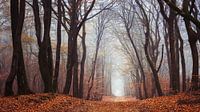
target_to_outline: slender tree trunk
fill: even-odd
[[[177,25],[177,19],[175,19],[174,28],[174,33],[175,37],[174,35],[175,39],[175,49],[176,63],[176,72],[177,82],[178,86],[177,84],[178,89],[177,87],[178,92],[180,92],[180,86],[181,88],[180,81],[180,61],[179,50],[180,52],[179,47],[179,36],[177,34],[176,23]]]
[[[172,78],[170,74],[171,74],[171,63],[170,65],[171,61],[169,47],[168,36],[169,38],[168,34],[165,34],[164,38],[165,42],[165,47],[167,55],[167,60],[169,72],[170,77],[168,78],[170,78],[169,81],[169,86],[171,90],[172,87]],[[166,31],[166,33],[167,33],[167,32]]]
[[[198,52],[196,44],[197,40],[189,39],[190,47],[191,47],[192,57],[193,62],[192,77],[192,88],[191,86],[192,90],[198,90],[199,89],[198,84],[199,80],[198,73],[199,72],[198,69],[199,63],[198,65],[199,60],[198,56]]]
[[[92,69],[90,77],[88,81],[89,85],[91,80],[91,85],[87,86],[89,87],[87,97],[88,100],[90,97],[92,88],[94,84],[94,79],[96,68],[97,59],[99,50],[100,45],[99,47],[100,43],[100,41],[98,41],[100,39],[97,39],[96,51],[95,52],[94,60],[92,62]],[[98,36],[98,38],[99,38],[99,37]]]
[[[141,3],[137,0],[136,1],[136,2],[142,11],[144,16],[143,18],[145,22],[145,25],[144,26],[146,30],[145,33],[145,42],[144,49],[147,60],[150,66],[151,70],[153,74],[154,80],[158,95],[161,96],[163,95],[160,84],[158,76],[158,72],[160,68],[158,66],[158,71],[156,65],[157,60],[157,56],[154,54],[156,53],[155,50],[156,52],[155,48],[158,49],[159,41],[157,41],[157,36],[155,40],[156,41],[155,44],[155,46],[153,42],[151,44],[152,44],[152,48],[150,45],[150,41],[151,37],[150,30],[150,23],[147,15]],[[162,54],[161,61],[159,65],[161,65],[163,57],[163,48],[162,50]],[[156,25],[157,27],[159,26],[157,25]],[[158,53],[158,50],[157,51]]]
[[[139,99],[142,99],[142,95],[141,86],[141,79],[139,75],[139,70],[137,68],[136,73],[136,81],[137,87],[136,87],[138,91],[138,93],[137,94]]]
[[[71,31],[69,31],[68,38],[68,49],[67,64],[67,75],[64,91],[64,93],[69,94],[71,86],[72,78],[72,69],[73,65],[71,64],[73,64],[72,60],[73,62],[72,57],[73,57],[72,50],[72,46],[73,42],[72,44],[73,41],[71,35],[69,34],[73,32]]]
[[[184,48],[184,43],[182,38],[180,32],[177,21],[176,23],[176,26],[177,36],[180,42],[180,49],[179,47],[180,51],[179,49],[180,53],[181,59],[182,75],[182,91],[184,92],[186,89],[186,68],[185,63]]]
[[[143,82],[144,96],[146,99],[148,96],[146,86],[146,79],[143,67],[139,56],[138,51],[133,41],[131,36],[130,31],[128,28],[126,28],[127,34],[130,41],[131,41],[131,45],[132,45],[136,55],[138,61],[141,74]]]
[[[86,35],[86,30],[85,32],[86,28],[85,30],[85,25],[84,23],[83,28],[82,42],[82,46],[83,52],[81,62],[80,76],[79,91],[79,98],[83,98],[83,93],[84,89],[83,84],[84,86],[84,77],[85,67],[86,53],[87,52],[86,49],[86,45],[85,41]]]
[[[149,35],[149,33],[146,33],[146,39],[144,48],[146,57],[151,69],[153,74],[154,80],[158,95],[161,96],[163,95],[160,84],[158,76],[158,71],[156,70],[156,66],[153,66],[157,64],[153,64],[153,63],[150,58],[148,51],[149,41],[148,39],[150,38]]]
[[[61,0],[58,0],[58,6],[57,4],[58,10],[58,15],[57,30],[57,41],[56,56],[55,71],[53,81],[53,91],[56,92],[57,92],[58,84],[58,80],[60,65],[60,56],[61,42],[61,22],[62,18],[61,15],[62,17],[61,13],[62,15],[61,10]]]
[[[151,91],[152,93],[152,97],[156,96],[156,89],[155,84],[154,77],[153,73],[151,73],[151,77],[152,87]]]
[[[104,90],[105,86],[104,88],[105,80],[104,82],[105,78],[105,56],[103,56],[102,59],[102,70],[100,71],[102,71],[101,75],[102,73],[101,78],[101,94],[102,92],[101,97],[102,98],[104,94]]]
[[[101,42],[104,32],[104,31],[106,27],[107,19],[104,13],[98,17],[96,30],[97,34],[96,47],[94,57],[92,61],[92,67],[91,74],[88,81],[88,88],[89,88],[88,90],[87,99],[91,98],[90,97],[91,91],[93,87],[94,83],[95,74],[97,61],[99,51]],[[91,81],[91,85],[90,83]]]

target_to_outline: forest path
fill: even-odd
[[[129,99],[124,97],[118,98],[112,98],[111,100],[107,101],[91,101],[79,99],[64,95],[58,94],[36,94],[34,95],[27,95],[10,97],[6,97],[0,98],[0,112],[170,112],[175,112],[179,111],[182,112],[186,111],[189,112],[200,112],[200,100],[199,96],[181,94],[173,96],[167,96],[152,98],[144,100],[138,100],[126,101]],[[123,102],[118,102],[120,101],[125,101]],[[105,98],[103,99],[107,99],[109,98]]]
[[[136,101],[139,100],[135,98],[137,97],[127,96],[103,96],[102,99],[102,101],[111,102],[127,102]]]

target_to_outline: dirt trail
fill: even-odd
[[[136,101],[138,100],[134,97],[128,96],[116,96],[118,97],[112,96],[103,96],[102,99],[102,101],[109,102],[131,102]]]

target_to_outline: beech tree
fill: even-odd
[[[6,81],[5,94],[6,96],[10,96],[14,94],[12,87],[15,77],[17,77],[18,90],[18,94],[27,94],[31,92],[29,88],[29,86],[27,82],[26,72],[24,62],[24,60],[22,46],[21,38],[22,34],[24,20],[25,14],[25,0],[11,0],[10,3],[11,21],[12,36],[13,48],[13,52],[12,63],[10,73]]]
[[[198,15],[198,11],[199,11],[196,5],[196,1],[192,0],[184,0],[182,3],[182,9],[178,8],[175,1],[163,0],[158,0],[158,1],[161,5],[163,1],[169,6],[172,11],[177,13],[183,17],[184,19],[185,24],[188,35],[189,42],[192,54],[193,65],[192,76],[192,85],[191,89],[193,90],[197,90],[198,88],[199,77],[198,72],[199,74],[198,66],[199,68],[198,59],[198,53],[197,46],[196,44],[199,39],[199,35],[200,21]],[[194,23],[196,27],[196,32],[193,28],[191,23]],[[163,12],[162,9],[161,11]],[[162,5],[161,7],[163,7]]]
[[[53,76],[53,65],[52,52],[51,43],[50,34],[51,16],[51,9],[52,1],[50,0],[43,0],[42,3],[44,9],[44,13],[43,22],[42,22],[41,23],[40,11],[39,4],[38,0],[33,0],[33,4],[30,6],[32,6],[34,15],[35,29],[37,40],[38,45],[39,49],[38,59],[39,61],[39,67],[44,84],[44,92],[52,92],[53,90],[53,82],[52,84]],[[42,23],[43,23],[44,27],[42,30]]]
[[[180,84],[179,67],[179,60],[178,55],[179,55],[177,51],[177,46],[174,46],[178,44],[176,40],[177,40],[175,25],[175,23],[177,19],[176,15],[174,10],[170,9],[169,10],[169,15],[167,15],[166,11],[165,13],[164,5],[163,1],[159,0],[158,1],[158,2],[160,6],[160,10],[163,17],[165,21],[166,21],[169,40],[169,49],[170,47],[169,52],[170,50],[169,54],[170,58],[169,57],[170,61],[170,84],[171,92],[176,93],[180,91]],[[176,0],[172,0],[173,3],[176,3]]]
[[[151,19],[149,15],[147,15],[146,11],[141,3],[137,0],[135,0],[138,6],[141,10],[141,12],[143,15],[141,19],[142,23],[143,21],[143,26],[145,29],[144,33],[145,37],[145,41],[144,48],[145,54],[150,67],[153,75],[153,85],[154,83],[157,90],[158,95],[161,96],[163,95],[162,89],[161,88],[159,79],[158,74],[160,68],[162,63],[163,57],[163,45],[162,47],[161,56],[161,60],[158,64],[158,68],[157,65],[157,64],[159,53],[159,45],[161,38],[159,32],[158,26],[159,16],[159,12],[155,13],[156,17],[151,20],[149,19]],[[152,24],[150,25],[150,21],[156,21],[155,30],[155,38],[151,37],[153,36],[151,32],[154,32],[150,30],[154,29],[149,26],[153,26]]]
[[[80,0],[74,1],[68,0],[67,2],[63,2],[64,5],[68,11],[68,17],[65,17],[65,21],[67,22],[69,26],[68,31],[68,49],[67,66],[67,75],[66,82],[64,90],[64,93],[69,94],[72,80],[72,76],[73,78],[73,96],[78,97],[78,61],[77,44],[77,40],[79,33],[80,30],[84,23],[87,19],[88,16],[95,4],[96,0],[94,0],[91,2],[89,7],[85,13],[83,18],[81,19],[80,20],[79,13],[81,9],[79,8],[83,5],[81,4],[88,1]]]
[[[62,22],[61,24],[62,20],[62,11],[61,13],[62,9],[61,8],[62,2],[61,0],[57,0],[57,10],[58,14],[57,27],[57,40],[56,55],[55,70],[55,72],[53,78],[53,91],[56,92],[58,87],[57,88],[58,84],[59,69],[60,67],[60,58],[61,44],[61,28]]]
[[[84,83],[85,69],[86,54],[87,51],[86,46],[86,23],[84,23],[82,29],[82,37],[81,35],[82,42],[81,40],[82,48],[82,57],[80,65],[81,66],[80,69],[80,74],[79,89],[79,98],[83,98],[84,90]],[[86,1],[84,4],[84,14],[86,11],[86,6],[87,8],[86,3]]]
[[[102,39],[104,35],[104,33],[106,29],[108,22],[109,22],[108,15],[107,11],[106,11],[102,12],[102,13],[98,15],[97,19],[96,28],[96,46],[94,56],[92,62],[92,67],[91,74],[88,81],[89,86],[88,87],[87,99],[91,98],[90,97],[91,91],[93,87],[94,83],[94,80],[96,72],[96,68],[98,57],[99,52],[101,43],[102,41]],[[101,5],[100,3],[100,7],[102,7]]]
[[[142,80],[143,82],[144,98],[147,98],[148,96],[146,84],[146,79],[144,69],[144,67],[142,63],[141,58],[139,54],[139,52],[134,42],[134,36],[131,31],[133,30],[135,17],[135,12],[134,14],[135,8],[133,4],[133,1],[129,1],[126,3],[127,2],[122,2],[121,4],[121,8],[122,14],[119,15],[120,18],[122,22],[126,32],[126,35],[128,39],[131,43],[132,49],[134,50],[136,58],[138,62],[139,68],[141,75]],[[128,6],[125,5],[128,4]]]

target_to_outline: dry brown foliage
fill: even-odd
[[[0,112],[199,112],[200,110],[200,103],[194,103],[194,101],[198,101],[199,97],[198,95],[184,94],[180,94],[173,96],[168,96],[152,98],[144,100],[137,100],[129,102],[115,102],[95,101],[91,101],[83,100],[64,95],[58,94],[37,94],[33,95],[16,96],[12,97],[4,97],[0,98]],[[179,103],[183,101],[188,101],[185,103]]]

